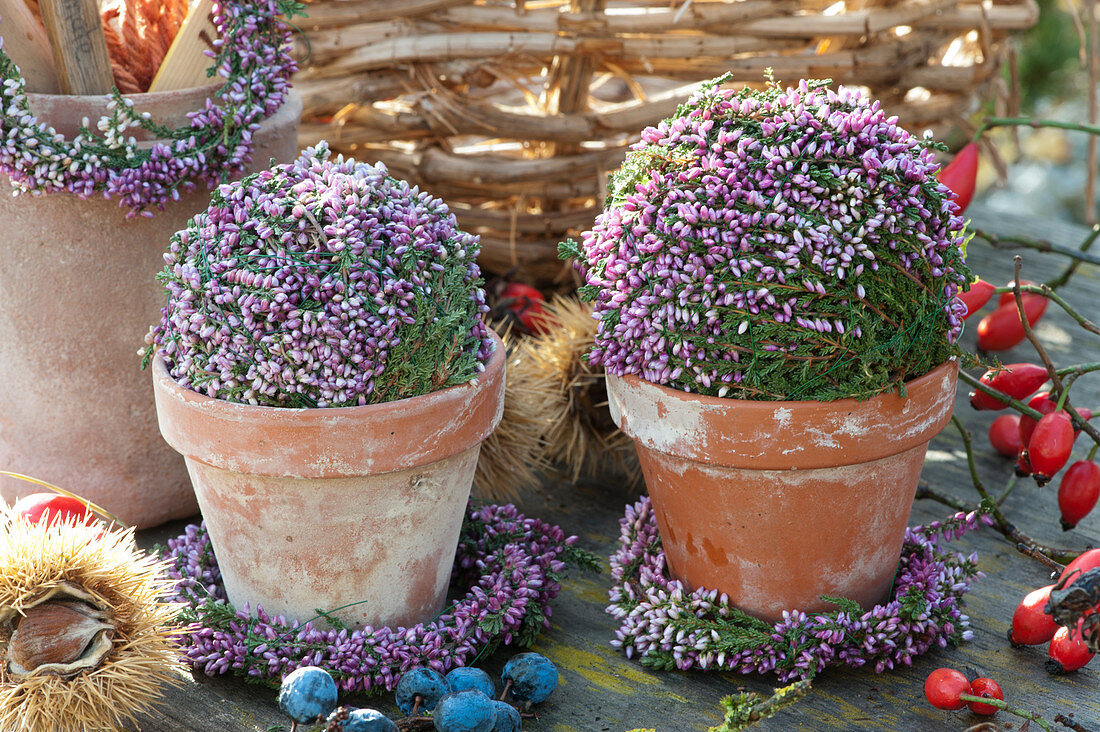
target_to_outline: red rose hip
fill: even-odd
[[[988,433],[989,441],[996,452],[1007,457],[1016,457],[1022,448],[1022,444],[1019,434],[1019,423],[1020,419],[1018,415],[1001,415],[991,423]]]
[[[965,320],[972,316],[990,300],[994,290],[994,286],[990,283],[982,279],[978,279],[970,284],[969,289],[965,292],[960,292],[956,295],[967,306],[967,311],[963,318]]]
[[[1061,626],[1052,639],[1048,650],[1049,658],[1045,666],[1048,672],[1055,675],[1069,673],[1077,670],[1088,664],[1095,655],[1088,650],[1086,643],[1082,638],[1080,632],[1072,632],[1067,628]]]
[[[1028,593],[1019,604],[1014,612],[1008,638],[1013,646],[1036,645],[1048,642],[1055,634],[1059,627],[1045,610],[1053,585],[1048,585]]]
[[[1100,466],[1090,460],[1080,460],[1070,465],[1060,483],[1058,491],[1058,502],[1061,513],[1061,527],[1067,531],[1073,528],[1092,511],[1100,497]]]
[[[983,317],[977,328],[977,340],[979,349],[985,351],[999,351],[1011,349],[1023,341],[1026,336],[1014,301],[999,307],[991,313]],[[1047,299],[1039,295],[1024,295],[1023,300],[1025,315],[1029,324],[1034,326],[1042,316],[1047,306]]]
[[[1056,410],[1057,406],[1055,401],[1049,398],[1049,392],[1044,391],[1038,393],[1029,400],[1028,406],[1044,415],[1051,413]],[[1021,441],[1023,445],[1027,445],[1038,421],[1026,415],[1020,415],[1019,429]]]
[[[971,693],[971,685],[968,679],[959,671],[947,668],[938,668],[930,673],[926,679],[924,689],[926,697],[930,704],[938,709],[951,710],[958,710],[963,708],[968,704],[961,699],[961,695]]]
[[[1072,422],[1067,412],[1060,410],[1046,415],[1037,424],[1028,443],[1028,457],[1032,470],[1033,477],[1040,486],[1049,481],[1067,462],[1072,450],[1074,439]]]
[[[997,699],[1003,701],[1004,699],[1003,691],[997,682],[992,679],[984,677],[981,677],[974,680],[971,684],[972,690],[970,695]],[[999,710],[997,706],[971,701],[968,704],[970,711],[976,714],[988,716],[996,714]]]
[[[1046,369],[1040,365],[1028,363],[1007,364],[1003,369],[987,371],[980,379],[981,383],[1017,400],[1025,398],[1033,394],[1048,380],[1049,376]],[[970,401],[973,408],[981,410],[1002,410],[1008,405],[995,397],[980,391],[975,391],[970,396]]]

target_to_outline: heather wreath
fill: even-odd
[[[962,327],[958,290],[970,279],[963,257],[963,225],[951,192],[937,181],[932,139],[917,139],[857,90],[806,81],[785,90],[772,83],[762,91],[721,89],[721,78],[704,87],[670,119],[645,130],[611,181],[606,207],[580,243],[565,242],[560,253],[575,259],[586,280],[580,294],[594,302],[598,327],[590,360],[614,375],[635,374],[654,383],[707,395],[767,400],[867,398],[925,373],[958,352],[955,341]]]
[[[274,684],[298,667],[321,666],[334,676],[342,690],[368,692],[394,689],[404,672],[421,665],[443,672],[466,665],[504,645],[529,646],[550,622],[552,601],[560,592],[563,573],[569,566],[599,572],[600,559],[580,547],[558,527],[520,514],[513,505],[468,507],[462,527],[451,578],[458,597],[435,619],[410,627],[325,628],[312,622],[301,623],[265,613],[262,608],[235,608],[227,601],[221,574],[204,525],[188,525],[183,535],[169,541],[165,556],[188,631],[180,635],[181,656],[189,664],[209,675],[232,673]],[[322,612],[316,620],[334,620]]]
[[[0,171],[8,177],[15,193],[69,192],[85,198],[97,195],[115,199],[132,214],[152,215],[150,207],[159,208],[200,184],[211,188],[239,171],[251,159],[253,136],[262,121],[280,108],[289,89],[289,78],[298,66],[290,55],[288,17],[301,12],[303,4],[286,0],[221,0],[215,3],[213,21],[219,33],[214,45],[211,83],[222,84],[202,108],[188,114],[188,125],[173,130],[134,109],[134,100],[113,90],[106,115],[94,123],[85,118],[76,136],[70,140],[32,115],[21,72],[0,45]],[[132,132],[138,131],[155,142],[141,142]]]
[[[304,151],[293,164],[278,165],[217,189],[208,207],[172,238],[160,278],[169,295],[159,324],[150,329],[143,364],[159,351],[178,384],[215,398],[275,407],[334,407],[373,404],[420,395],[475,379],[492,352],[493,343],[481,317],[487,309],[476,259],[479,239],[457,229],[455,219],[442,201],[389,175],[382,163],[373,166],[331,155],[324,143]]]
[[[982,576],[977,568],[977,555],[949,551],[944,545],[993,520],[984,512],[957,513],[946,520],[907,528],[890,599],[867,610],[845,598],[825,597],[838,606],[835,612],[809,614],[795,610],[784,611],[782,620],[772,625],[744,613],[731,604],[726,594],[700,587],[692,590],[670,576],[651,501],[645,496],[628,508],[620,524],[619,548],[610,558],[612,584],[607,612],[621,624],[611,644],[650,667],[663,670],[711,670],[753,674],[776,673],[782,682],[812,677],[828,666],[868,667],[878,673],[912,663],[913,659],[933,648],[956,644],[974,636],[962,606],[973,579]]]

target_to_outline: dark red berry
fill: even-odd
[[[961,695],[971,693],[971,685],[967,677],[957,670],[946,668],[938,668],[929,674],[925,682],[924,689],[926,697],[930,704],[938,709],[951,710],[963,709],[967,703],[961,699]]]
[[[1067,628],[1061,627],[1055,634],[1051,641],[1048,651],[1049,658],[1046,664],[1046,670],[1052,674],[1059,674],[1070,673],[1083,667],[1089,663],[1094,655],[1088,648],[1086,643],[1079,632],[1072,632]]]
[[[1087,515],[1092,511],[1100,497],[1100,466],[1090,460],[1080,460],[1070,465],[1062,479],[1058,491],[1058,502],[1061,513],[1061,525],[1064,531],[1072,529]]]
[[[1033,477],[1038,485],[1044,485],[1065,465],[1069,458],[1072,450],[1074,439],[1072,423],[1068,413],[1062,410],[1045,415],[1037,424],[1028,443],[1027,449]]]
[[[1016,457],[1023,446],[1019,436],[1019,415],[1007,414],[997,417],[991,424],[988,433],[989,440],[993,448],[1000,454],[1007,457]]]
[[[1026,398],[1036,392],[1049,378],[1047,371],[1044,367],[1029,363],[1008,364],[1003,369],[987,371],[980,379],[981,383],[1017,400]],[[1006,403],[982,391],[975,391],[970,396],[970,401],[973,408],[981,410],[998,410],[1006,408]]]
[[[78,499],[62,494],[47,492],[31,494],[20,499],[11,507],[14,513],[26,517],[30,523],[36,524],[45,519],[50,525],[59,521],[69,521],[74,516],[79,523],[93,523],[97,520],[85,503]]]
[[[1057,631],[1059,627],[1045,610],[1053,585],[1048,585],[1028,593],[1015,609],[1008,637],[1011,644],[1017,646],[1042,644],[1050,640]]]
[[[971,684],[972,690],[970,695],[988,698],[992,698],[1004,701],[1003,691],[997,682],[989,678],[981,677],[974,680]],[[998,707],[971,701],[968,704],[970,711],[976,714],[988,716],[994,715],[999,711]]]

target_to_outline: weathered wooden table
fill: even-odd
[[[763,729],[962,730],[983,720],[967,712],[943,712],[930,707],[923,698],[923,678],[937,666],[970,667],[999,681],[1010,703],[1035,711],[1051,722],[1056,714],[1072,715],[1087,729],[1100,732],[1100,662],[1068,676],[1050,677],[1044,669],[1045,646],[1014,650],[1004,638],[1015,604],[1030,590],[1047,583],[1048,571],[1018,552],[1001,535],[986,527],[952,545],[964,551],[977,551],[984,578],[975,581],[966,601],[975,639],[956,648],[930,652],[908,667],[879,675],[867,670],[830,669],[818,676],[808,696],[757,727]],[[661,732],[704,730],[721,722],[720,698],[742,688],[767,693],[775,684],[774,678],[744,677],[729,673],[651,672],[608,646],[616,625],[604,611],[610,575],[571,572],[553,609],[552,627],[541,635],[534,649],[549,656],[561,669],[560,687],[539,708],[542,717],[525,724],[529,732],[610,731],[655,728]],[[273,690],[231,677],[197,677],[168,692],[161,714],[141,720],[145,732],[208,732],[267,731],[289,728],[289,721],[278,711]],[[605,557],[614,551],[625,504],[636,497],[618,485],[572,485],[563,480],[523,499],[520,509],[578,535],[583,546]],[[1042,489],[1024,479],[1009,498],[1005,510],[1021,529],[1041,541],[1073,547],[1100,546],[1100,509],[1075,530],[1064,534],[1057,524],[1056,481]],[[931,444],[922,480],[938,490],[977,504],[958,433],[950,427]],[[1037,331],[1058,365],[1100,361],[1100,338],[1085,333],[1053,304]],[[994,455],[984,435],[996,412],[974,412],[967,403],[967,388],[960,384],[955,412],[974,434],[978,468],[987,485],[999,489],[1011,473],[1011,460]],[[980,210],[971,212],[977,225],[1003,235],[1024,234],[1075,247],[1085,237],[1084,229]],[[1062,292],[1086,317],[1100,321],[1100,268],[1086,264]],[[969,256],[974,270],[997,285],[1011,280],[1013,253],[976,242]],[[1062,270],[1068,259],[1023,249],[1025,277],[1039,282]],[[1074,390],[1075,404],[1100,412],[1100,379],[1084,377]],[[950,515],[953,511],[928,499],[915,503],[910,521],[923,524]],[[376,707],[396,717],[392,696],[349,698],[344,703]],[[148,545],[179,533],[186,521],[143,533],[140,539]],[[1035,359],[1027,343],[1000,355],[1004,363]],[[505,648],[486,661],[485,668],[495,674],[514,650]],[[1023,720],[1001,714],[994,718],[995,728],[1020,730]],[[974,347],[973,320],[963,342]],[[1084,456],[1085,440],[1079,440],[1074,460]]]

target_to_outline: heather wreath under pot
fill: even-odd
[[[172,239],[161,278],[168,292],[161,323],[151,330],[145,356],[152,359],[157,412],[165,440],[184,455],[230,600],[236,606],[306,622],[321,610],[352,626],[412,625],[435,615],[442,607],[480,445],[501,418],[505,351],[480,317],[486,309],[477,263],[478,239],[457,229],[454,217],[441,201],[388,175],[386,168],[331,157],[324,145],[304,151],[298,160],[217,188],[209,206]]]
[[[5,250],[0,265],[0,401],[0,466],[71,488],[132,524],[145,527],[194,514],[197,505],[181,458],[159,438],[147,378],[133,368],[133,350],[164,302],[154,280],[167,239],[208,202],[211,187],[276,160],[284,163],[295,157],[301,101],[290,89],[289,78],[296,66],[289,54],[289,27],[283,17],[294,8],[280,0],[220,0],[214,21],[220,33],[212,63],[217,72],[208,86],[155,93],[87,96],[36,93],[0,47],[0,229]],[[11,502],[33,490],[22,482],[0,477],[0,499]]]
[[[796,88],[736,92],[712,83],[656,128],[648,128],[612,180],[605,210],[581,242],[562,245],[586,276],[581,295],[594,301],[598,328],[590,359],[606,370],[612,417],[636,443],[671,572],[690,586],[720,590],[745,611],[775,621],[786,610],[819,611],[833,606],[824,596],[844,596],[868,607],[885,598],[893,578],[926,445],[951,417],[962,306],[956,295],[969,279],[961,245],[963,224],[948,190],[937,182],[932,140],[915,138],[855,90],[802,81]]]

